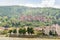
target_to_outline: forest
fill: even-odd
[[[36,27],[49,26],[53,24],[59,24],[60,26],[60,9],[54,8],[50,8],[52,7],[48,8],[48,7],[42,8],[36,7],[38,8],[28,7],[22,6],[18,6],[14,5],[16,6],[0,6],[0,26],[3,27],[22,27],[27,26],[32,27]],[[22,20],[23,18],[23,22]],[[26,18],[27,18],[27,19],[26,20]]]

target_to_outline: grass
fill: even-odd
[[[60,39],[52,39],[40,38],[14,38],[4,37],[0,37],[0,40],[60,40]]]

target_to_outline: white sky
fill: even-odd
[[[60,8],[60,5],[58,5],[59,0],[0,0],[0,6],[21,5],[21,6],[28,6],[28,7],[55,7],[55,8]],[[56,5],[55,2],[58,4]],[[56,1],[57,1],[57,2]]]

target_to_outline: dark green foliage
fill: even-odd
[[[26,29],[24,27],[23,29],[19,29],[19,33],[24,35],[25,33],[26,35]]]
[[[21,31],[24,31],[21,33],[26,34],[26,29],[25,28]]]
[[[49,33],[49,35],[53,35],[51,30]]]
[[[58,36],[57,32],[55,31],[56,32],[52,35],[54,36]]]
[[[14,28],[13,33],[17,33],[17,30],[15,29]]]
[[[14,31],[10,30],[7,32],[11,34],[11,33]]]
[[[30,30],[28,26],[27,30],[28,34],[30,34]]]
[[[56,31],[55,32],[51,31],[50,30],[49,35],[56,36],[58,35]]]
[[[19,29],[19,33],[22,34],[22,29]]]
[[[27,30],[28,34],[34,34],[34,32],[33,28],[29,28],[28,26]]]

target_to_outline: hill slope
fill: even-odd
[[[24,7],[24,6],[0,6],[0,16],[8,16],[8,17],[18,17],[18,18],[21,18],[22,17],[25,22],[25,18],[27,18],[29,22],[30,20],[31,24],[33,24],[36,23],[37,25],[40,25],[40,26],[43,25],[43,24],[50,25],[50,24],[56,24],[56,23],[60,25],[60,9],[56,9],[56,8],[31,8],[31,7]],[[17,21],[16,19],[12,18],[11,19],[8,19],[8,21],[6,19],[3,19],[4,17],[2,18],[3,19],[3,21],[1,20],[3,22],[4,25],[4,22],[6,20],[6,21],[8,23],[8,22],[12,25],[13,25],[13,22],[15,23],[16,20],[16,24],[18,22],[18,25],[20,22]],[[12,23],[9,22],[9,20],[11,21],[11,20],[15,20],[15,21],[12,21]],[[34,23],[32,22],[31,21],[34,21]],[[19,20],[20,21],[21,19]],[[37,21],[37,20],[39,20]],[[40,25],[40,24],[42,24]],[[27,21],[27,20],[26,20]],[[26,23],[25,24],[26,24]],[[28,23],[27,23],[28,24]],[[16,25],[15,26],[16,26]]]
[[[3,16],[14,16],[23,14],[27,14],[38,15],[49,15],[54,16],[58,14],[60,15],[59,12],[60,14],[60,9],[50,8],[33,8],[21,6],[0,6],[0,15]]]

